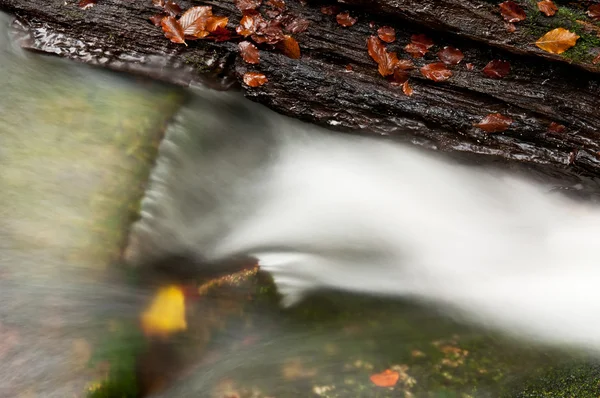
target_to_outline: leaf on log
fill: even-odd
[[[439,82],[447,80],[452,76],[452,72],[447,68],[446,64],[440,62],[438,63],[433,63],[425,65],[420,69],[421,74],[427,78],[434,81]]]
[[[261,86],[267,82],[268,80],[265,75],[259,72],[246,72],[243,76],[243,82],[247,85],[251,87],[257,87]]]
[[[395,32],[394,28],[388,26],[385,26],[381,27],[377,30],[378,36],[381,40],[387,43],[391,43],[395,41],[396,39]]]
[[[458,49],[450,46],[446,46],[441,50],[437,53],[438,58],[443,62],[450,65],[455,65],[459,63],[463,60],[464,56],[462,52]]]
[[[540,12],[549,17],[554,15],[558,11],[558,7],[556,6],[552,0],[542,0],[537,3],[538,8]]]
[[[171,16],[167,16],[161,20],[161,25],[166,37],[175,43],[183,44],[187,45],[184,38],[185,36],[183,28],[175,18]]]
[[[381,40],[376,36],[370,36],[367,42],[368,48],[368,52],[371,57],[378,65],[378,69],[380,74],[385,77],[390,75],[394,73],[394,70],[399,61],[395,52],[391,53],[387,51]]]
[[[255,45],[248,41],[243,41],[238,44],[238,46],[241,54],[244,61],[251,64],[259,64],[259,53],[258,49]]]
[[[499,113],[492,113],[494,114],[489,114],[485,117],[478,123],[473,125],[489,133],[495,133],[505,131],[513,122],[512,118],[503,115]]]
[[[596,20],[600,20],[600,4],[592,4],[594,5],[590,5],[587,11],[587,15],[591,18]]]
[[[518,4],[513,1],[506,1],[500,4],[499,3],[500,11],[502,16],[507,22],[512,23],[522,21],[526,19],[526,14],[524,10]]]
[[[344,27],[350,27],[354,25],[357,21],[357,19],[350,16],[351,15],[347,12],[342,12],[344,13],[339,13],[336,17],[338,24]]]
[[[510,64],[508,61],[500,60],[491,60],[481,71],[487,76],[491,78],[500,79],[506,77],[510,72]]]
[[[283,54],[290,58],[295,59],[299,59],[301,54],[300,53],[300,48],[297,41],[291,36],[286,35],[283,40],[278,43],[278,48],[280,48]]]
[[[258,8],[261,4],[263,0],[235,0],[235,4],[238,9],[243,12],[249,10],[254,10]]]
[[[555,54],[560,54],[567,50],[575,45],[580,36],[563,28],[557,28],[548,32],[536,41],[536,46],[545,51]]]

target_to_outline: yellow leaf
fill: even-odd
[[[180,287],[171,285],[171,286],[162,287],[158,292],[150,306],[142,315],[141,322],[144,333],[148,336],[160,336],[165,337],[175,332],[181,331],[187,329],[187,323],[185,317],[185,297]]]
[[[545,51],[555,54],[560,54],[575,45],[577,40],[580,36],[563,28],[557,28],[548,32],[536,41],[536,46]]]

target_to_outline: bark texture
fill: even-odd
[[[553,17],[545,17],[537,9],[535,1],[518,0],[527,12],[527,20],[515,24],[516,32],[509,33],[495,1],[473,0],[347,0],[337,6],[359,19],[355,25],[347,28],[338,25],[335,16],[320,12],[324,3],[286,0],[287,11],[309,20],[306,32],[293,35],[299,43],[302,56],[297,60],[288,58],[277,51],[261,47],[259,65],[244,64],[238,53],[237,40],[216,43],[203,40],[190,42],[188,46],[172,43],[147,19],[159,11],[150,0],[100,0],[94,7],[83,10],[72,0],[0,0],[0,9],[16,15],[25,47],[119,70],[144,73],[180,85],[203,81],[226,87],[232,82],[240,82],[245,71],[261,71],[270,81],[257,89],[241,85],[247,96],[287,115],[344,131],[392,136],[443,151],[483,155],[477,158],[515,161],[570,182],[582,182],[587,186],[596,186],[595,177],[600,176],[600,79],[600,66],[591,62],[600,50],[600,39],[593,27],[600,25],[585,15],[585,7],[593,2],[579,3],[579,8],[558,2],[559,12]],[[403,50],[412,34],[425,33],[436,43],[424,58],[414,59],[416,68],[409,72],[414,94],[410,98],[378,74],[377,66],[367,53],[367,38],[383,25],[395,27],[397,40],[387,48],[403,58],[410,58]],[[419,67],[437,61],[437,51],[448,44],[461,49],[465,56],[463,62],[451,68],[454,76],[444,82],[435,82],[422,77]],[[560,55],[546,53],[533,45],[537,37],[558,26],[577,32],[581,37],[575,47]],[[182,9],[195,5],[212,5],[214,14],[229,16],[231,30],[238,24],[241,14],[232,0],[192,2],[180,0]],[[489,113],[501,113],[515,120],[508,130],[493,135],[473,126]],[[507,60],[511,66],[510,74],[502,79],[491,79],[480,71],[492,59]],[[548,128],[553,121],[567,127],[562,133],[549,132]],[[465,67],[467,63],[473,64],[472,71]]]

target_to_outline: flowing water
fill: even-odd
[[[600,213],[595,205],[549,193],[551,187],[486,168],[468,166],[386,140],[337,134],[282,117],[237,95],[198,88],[187,92],[18,51],[3,35],[0,39],[0,212],[0,397],[82,397],[92,381],[103,383],[105,397],[136,397],[136,360],[166,397],[500,397],[562,396],[597,397],[600,371],[596,364],[600,343],[595,238]],[[178,339],[155,342],[144,352],[137,328],[138,312],[153,290],[126,278],[116,265],[126,241],[125,259],[141,274],[157,259],[179,253],[193,258],[202,273],[238,257],[257,258],[262,271],[256,279],[202,298],[188,307],[189,327]],[[377,387],[368,377],[387,369],[399,376],[394,388]],[[138,209],[141,218],[127,232]],[[144,184],[155,161],[147,190]]]

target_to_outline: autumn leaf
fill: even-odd
[[[472,71],[474,68],[474,64],[470,63],[466,63],[468,64],[465,64],[466,69],[470,71]]]
[[[552,121],[548,128],[549,133],[550,132],[557,133],[562,133],[565,131],[566,127],[563,125]]]
[[[96,0],[80,0],[78,4],[79,7],[84,10],[91,8],[96,4]]]
[[[499,5],[501,14],[504,19],[508,22],[513,23],[525,20],[526,18],[526,13],[518,4],[513,1],[505,1]]]
[[[240,25],[236,28],[236,32],[240,35],[246,37],[255,33],[261,24],[266,24],[266,22],[260,14],[253,10],[249,10],[251,11],[246,11],[240,21]]]
[[[414,62],[408,59],[399,59],[397,63],[395,64],[395,68],[401,70],[409,70],[414,68]]]
[[[148,309],[142,314],[141,321],[142,329],[147,336],[157,336],[166,337],[172,333],[184,330],[188,327],[185,317],[185,299],[182,289],[177,286],[171,285],[160,289]]]
[[[405,81],[402,86],[403,93],[408,96],[412,96],[413,92],[413,91],[412,87],[408,84],[408,81]]]
[[[473,125],[489,133],[493,133],[505,131],[513,122],[512,118],[503,115],[499,113],[492,113],[494,114],[489,114],[485,117],[478,123]]]
[[[322,6],[320,10],[322,14],[329,15],[333,15],[338,13],[339,11],[339,7],[334,5],[329,5],[331,6]]]
[[[267,6],[283,11],[285,8],[285,1],[283,0],[268,0],[266,3]]]
[[[434,45],[434,44],[433,40],[424,34],[414,34],[412,35],[411,36],[411,42],[417,44],[419,44],[424,46],[428,49]]]
[[[446,46],[441,50],[437,53],[439,59],[446,64],[455,65],[461,62],[464,57],[463,52],[458,49],[450,46]]]
[[[516,31],[516,26],[512,23],[505,23],[505,25],[504,25],[506,29],[509,33],[512,33]]]
[[[538,8],[540,12],[549,17],[554,15],[558,11],[558,7],[556,6],[552,0],[542,0],[537,3]]]
[[[428,64],[424,66],[420,69],[421,74],[427,78],[434,81],[439,82],[444,81],[448,79],[452,76],[452,72],[447,68],[446,64],[439,62],[441,63],[434,63]]]
[[[592,64],[596,65],[597,64],[600,62],[600,54],[599,54],[592,60]]]
[[[408,53],[414,58],[419,58],[423,57],[434,44],[432,39],[423,34],[413,34],[411,37],[411,43],[407,44],[404,49]]]
[[[239,51],[244,61],[251,64],[259,64],[259,53],[258,49],[255,45],[248,41],[243,41],[238,44]]]
[[[161,26],[162,19],[167,16],[165,13],[159,13],[149,17],[149,19],[154,25],[158,27]]]
[[[254,10],[258,8],[261,4],[263,0],[235,0],[235,4],[238,9],[243,12],[249,10]]]
[[[389,80],[390,80],[390,84],[393,86],[399,86],[403,84],[408,80],[409,76],[408,72],[404,71],[406,70],[395,69],[393,74]]]
[[[278,48],[280,48],[283,54],[290,58],[295,59],[300,59],[300,50],[299,46],[297,42],[292,36],[286,35],[283,40],[278,43]]]
[[[275,44],[284,39],[284,34],[280,22],[275,20],[271,20],[271,21],[260,24],[256,33],[251,36],[253,40],[257,43],[262,43]]]
[[[179,5],[173,1],[166,1],[164,5],[164,11],[168,14],[173,17],[175,17],[180,14],[182,10],[181,9]]]
[[[368,40],[367,39],[368,52],[371,57],[374,61],[378,63],[378,69],[380,74],[385,77],[393,74],[395,68],[398,62],[398,59],[396,53],[389,53],[386,49],[381,40],[376,36],[370,36]]]
[[[370,379],[372,383],[379,387],[393,387],[398,381],[400,376],[399,372],[388,369],[381,373],[370,375]]]
[[[504,77],[509,74],[510,70],[510,64],[508,61],[500,60],[491,60],[481,71],[487,76],[491,78],[499,79]]]
[[[378,36],[381,40],[387,43],[391,43],[395,41],[396,39],[395,32],[394,28],[388,26],[385,26],[381,27],[377,30]]]
[[[183,44],[187,45],[184,39],[185,36],[183,28],[175,18],[171,16],[167,16],[161,20],[161,25],[166,37],[175,43]]]
[[[267,82],[268,80],[265,75],[259,72],[246,72],[243,76],[243,82],[247,85],[251,87],[257,87],[261,86]]]
[[[587,11],[587,15],[591,18],[596,20],[600,20],[600,4],[592,4],[594,5],[590,5]]]
[[[577,40],[580,36],[563,28],[557,28],[548,32],[536,41],[536,46],[545,51],[555,54],[560,54],[575,45]]]
[[[336,17],[338,24],[344,27],[349,27],[354,25],[357,21],[357,19],[350,16],[351,15],[347,12],[342,12],[344,13],[339,13]]]
[[[212,33],[218,30],[218,29],[222,29],[226,28],[228,21],[228,17],[222,16],[212,16],[207,19],[206,24],[206,30],[211,33]]]
[[[161,8],[164,7],[165,3],[165,1],[163,0],[152,0],[154,6],[161,7]]]
[[[286,24],[284,24],[284,27],[288,32],[296,34],[299,33],[306,31],[309,25],[309,21],[305,19],[299,18],[295,18]]]
[[[187,10],[178,21],[182,28],[185,36],[193,36],[199,38],[206,37],[209,33],[206,28],[208,18],[212,16],[212,6],[196,6]]]
[[[233,32],[228,29],[227,28],[218,26],[207,38],[208,39],[218,42],[227,41],[231,39],[233,35]]]

